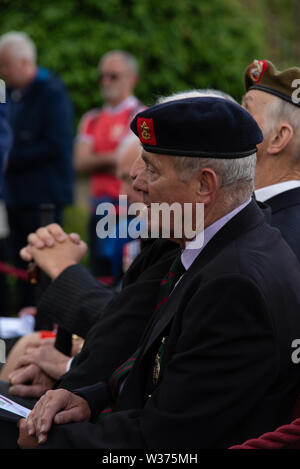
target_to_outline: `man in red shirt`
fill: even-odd
[[[109,52],[102,57],[99,64],[99,78],[101,94],[106,104],[100,109],[94,109],[85,114],[81,120],[75,146],[75,167],[78,172],[90,175],[91,214],[89,230],[90,234],[91,266],[94,274],[101,277],[105,276],[118,275],[117,270],[112,268],[111,256],[115,256],[109,247],[109,238],[102,240],[96,236],[96,227],[99,217],[96,213],[96,208],[100,202],[110,202],[117,206],[120,189],[120,180],[115,176],[116,159],[119,146],[125,137],[131,132],[129,125],[135,114],[143,108],[142,104],[133,95],[133,90],[138,80],[138,67],[135,58],[127,52],[115,50]],[[120,268],[122,262],[120,258]]]

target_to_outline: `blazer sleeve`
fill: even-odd
[[[44,315],[48,316],[61,327],[70,333],[75,333],[84,339],[91,328],[101,316],[109,303],[116,297],[117,293],[111,288],[99,282],[82,266],[78,264],[69,267],[62,272],[49,286],[40,299],[38,306],[38,310]]]

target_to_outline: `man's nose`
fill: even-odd
[[[145,168],[139,168],[141,169],[137,169],[133,175],[132,173],[133,185],[133,189],[137,191],[147,192],[148,191],[148,187]]]

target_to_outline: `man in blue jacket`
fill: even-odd
[[[2,198],[3,178],[5,166],[6,166],[8,153],[11,147],[12,141],[12,133],[9,125],[7,121],[6,87],[5,82],[0,79],[0,214],[4,210]],[[7,313],[9,306],[8,300],[9,296],[6,280],[6,276],[4,274],[0,274],[0,310],[1,314]],[[2,224],[4,219],[1,215],[0,228],[0,259],[4,261],[6,247],[5,240],[5,228]]]
[[[65,204],[72,203],[72,107],[64,86],[58,78],[48,70],[40,68],[36,65],[36,52],[35,45],[25,33],[10,32],[3,35],[0,39],[0,74],[6,83],[7,88],[8,112],[8,120],[12,128],[14,140],[8,159],[4,183],[4,196],[7,206],[11,236],[13,261],[17,266],[24,267],[19,258],[18,252],[26,241],[27,235],[41,225],[40,212],[41,204],[54,204],[54,221],[61,223],[62,209]],[[28,286],[20,283],[20,306],[27,306],[34,303],[32,292],[28,291]]]
[[[3,174],[8,152],[11,146],[12,140],[12,135],[11,130],[8,124],[6,114],[6,104],[0,100],[0,192],[2,188],[3,178]],[[0,82],[0,86],[5,83],[4,82]]]

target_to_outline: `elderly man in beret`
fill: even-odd
[[[299,372],[291,357],[293,340],[300,336],[299,310],[300,304],[300,267],[296,258],[277,230],[266,223],[252,196],[257,144],[262,143],[262,133],[252,116],[236,103],[213,97],[201,97],[165,102],[141,112],[133,120],[131,128],[141,141],[145,168],[134,181],[135,188],[141,191],[151,220],[152,203],[190,203],[194,215],[199,203],[204,205],[204,230],[198,232],[192,241],[175,235],[172,223],[170,235],[179,243],[181,249],[168,274],[162,281],[156,307],[135,353],[116,370],[107,384],[103,382],[71,392],[62,389],[49,391],[38,402],[27,420],[20,420],[19,446],[24,447],[60,448],[224,448],[277,427],[290,419],[295,399]],[[192,245],[198,238],[204,242]]]
[[[300,68],[294,67],[280,72],[269,60],[256,60],[247,67],[245,74],[245,83],[246,93],[243,99],[243,105],[252,115],[260,126],[264,136],[264,140],[258,147],[257,163],[255,177],[255,194],[258,201],[265,202],[272,208],[272,225],[278,228],[296,255],[300,260],[300,119]]]

